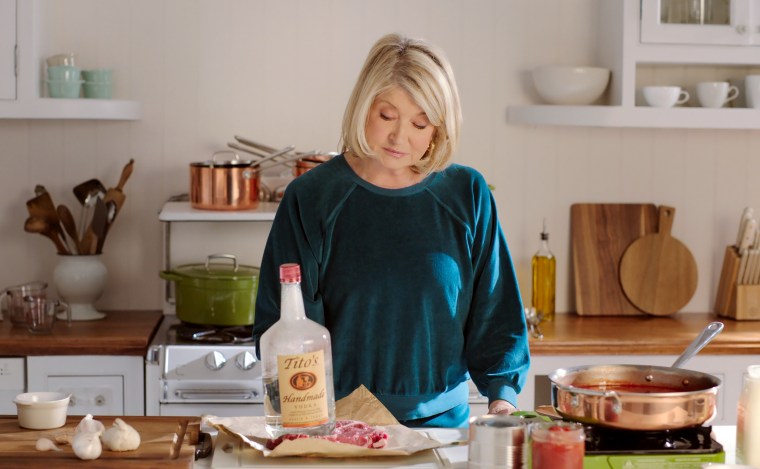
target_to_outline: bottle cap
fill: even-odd
[[[280,282],[300,282],[301,278],[300,265],[295,263],[288,263],[280,265]]]

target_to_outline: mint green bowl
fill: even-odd
[[[47,80],[48,89],[50,97],[55,98],[75,99],[79,97],[83,81],[67,81]]]
[[[110,82],[106,82],[102,83],[85,81],[83,86],[84,90],[84,97],[92,99],[110,99],[112,96],[112,86]]]

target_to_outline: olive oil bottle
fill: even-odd
[[[546,230],[546,223],[544,219],[543,227],[540,237],[540,247],[532,259],[532,305],[543,321],[550,321],[554,319],[555,311],[556,265],[556,259],[549,247],[549,234]]]

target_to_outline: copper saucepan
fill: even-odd
[[[717,393],[722,381],[714,376],[700,372],[672,367],[637,365],[597,365],[562,368],[550,373],[552,405],[563,418],[588,424],[631,430],[657,430],[676,429],[705,424],[716,416]],[[716,322],[708,325],[673,365],[681,365],[695,354],[723,329],[723,323]]]
[[[190,200],[192,208],[208,210],[244,210],[257,208],[260,182],[260,174],[264,169],[286,163],[296,158],[292,155],[284,156],[293,150],[294,146],[289,146],[264,158],[254,161],[240,159],[237,153],[229,150],[218,151],[214,153],[210,161],[191,163],[190,168]],[[217,155],[228,153],[235,155],[233,159],[224,161],[217,161]],[[278,157],[284,157],[281,161],[271,162]],[[262,166],[266,162],[270,163]]]

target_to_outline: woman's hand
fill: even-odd
[[[495,400],[489,404],[488,414],[499,414],[508,415],[518,410],[512,404],[507,401],[503,400]]]

